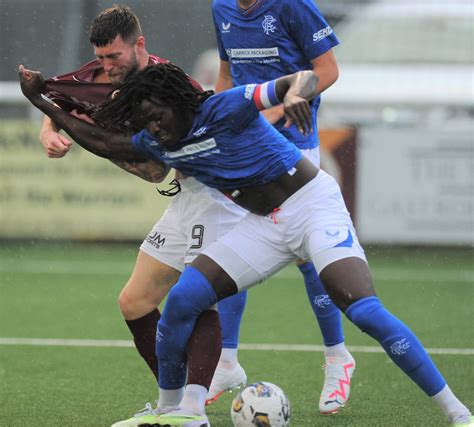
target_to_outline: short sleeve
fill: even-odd
[[[219,55],[220,59],[224,61],[229,61],[229,58],[223,45],[221,34],[218,24],[218,20],[216,16],[217,14],[217,9],[219,6],[218,2],[214,1],[212,5],[212,12],[214,27]]]
[[[287,8],[288,15],[288,26],[294,38],[309,61],[325,53],[335,46],[339,45],[339,41],[336,36],[331,27],[324,18],[312,0],[296,0],[297,5]]]

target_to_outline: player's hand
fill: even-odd
[[[19,65],[19,74],[21,89],[23,93],[31,102],[41,99],[41,94],[45,88],[45,83],[43,78],[40,72],[31,70],[25,69],[23,65]]]
[[[287,92],[286,96],[285,96],[283,105],[286,118],[285,127],[286,128],[290,127],[294,123],[300,132],[305,135],[313,132],[312,123],[312,112],[308,101],[300,96]]]
[[[84,121],[91,124],[95,124],[95,122],[89,115],[82,113],[80,113],[75,109],[69,113],[75,117]]]
[[[71,141],[63,135],[59,133],[52,130],[46,130],[41,133],[40,138],[40,142],[43,146],[48,157],[51,158],[62,158],[68,153],[72,146],[72,141]]]

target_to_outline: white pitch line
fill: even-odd
[[[80,261],[29,260],[25,261],[10,259],[4,259],[0,264],[0,273],[57,274],[105,275],[130,275],[133,269],[133,263],[108,261],[109,262],[90,261],[86,262]],[[438,270],[427,268],[421,268],[413,266],[402,269],[386,267],[370,267],[376,280],[389,280],[407,282],[435,282],[468,283],[474,284],[474,269],[448,269]],[[274,277],[283,280],[290,280],[300,278],[300,274],[295,268],[291,267],[278,272]]]
[[[28,338],[0,338],[0,345],[17,345],[40,346],[84,347],[95,347],[108,348],[112,347],[125,348],[134,348],[134,343],[129,340],[102,340],[80,339],[50,339]],[[302,352],[324,352],[324,347],[320,345],[290,344],[257,344],[241,343],[238,350],[263,351],[279,351]],[[466,348],[426,348],[427,352],[431,354],[448,355],[474,355],[474,349]],[[385,353],[381,347],[369,346],[349,346],[349,351],[357,353]]]

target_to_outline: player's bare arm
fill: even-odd
[[[318,78],[313,72],[309,71],[302,71],[277,79],[275,89],[278,99],[283,100],[283,107],[287,120],[284,127],[288,127],[294,123],[300,132],[306,135],[312,132],[312,112],[308,101],[316,97],[318,94],[317,88]]]
[[[230,71],[230,64],[228,61],[220,60],[220,64],[219,71],[215,87],[215,92],[218,93],[232,88],[233,86],[232,77]]]
[[[319,94],[323,92],[333,84],[335,83],[339,76],[339,70],[338,65],[332,49],[313,59],[311,63],[313,67],[313,71],[318,78],[317,90]]]
[[[130,161],[144,161],[148,160],[144,155],[137,152],[134,148],[131,142],[131,136],[124,132],[105,129],[101,127],[88,123],[71,115],[52,104],[41,96],[45,85],[44,81],[40,72],[27,70],[20,64],[19,72],[21,87],[23,93],[33,105],[47,115],[59,126],[63,129],[80,145],[85,149],[101,157],[111,159]]]
[[[339,78],[339,70],[336,59],[331,49],[329,51],[312,60],[310,64],[314,65],[312,70],[318,79],[317,88],[317,93],[320,94],[332,85]],[[260,112],[272,124],[274,124],[284,117],[285,114],[283,104]],[[230,76],[230,69],[229,74]]]
[[[132,162],[121,160],[110,159],[110,161],[116,165],[124,170],[141,178],[149,182],[156,183],[161,183],[168,173],[170,168],[161,163],[151,160],[143,162]]]
[[[161,182],[166,176],[170,168],[159,162],[152,160],[151,159],[143,162],[130,162],[122,160],[108,159],[114,164],[120,168],[149,182],[157,183]],[[84,121],[91,124],[95,124],[94,120],[89,115],[80,113],[76,110],[72,110],[71,115]]]

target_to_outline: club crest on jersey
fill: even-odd
[[[226,23],[222,22],[221,24],[222,28],[222,33],[228,33],[230,32],[230,28],[231,24],[230,22]]]
[[[268,35],[276,31],[276,27],[277,26],[273,25],[276,21],[276,20],[273,16],[269,15],[265,15],[264,19],[262,22],[262,26],[265,34]]]
[[[200,128],[195,132],[192,134],[196,137],[199,137],[203,135],[207,132],[207,128],[205,126]]]

